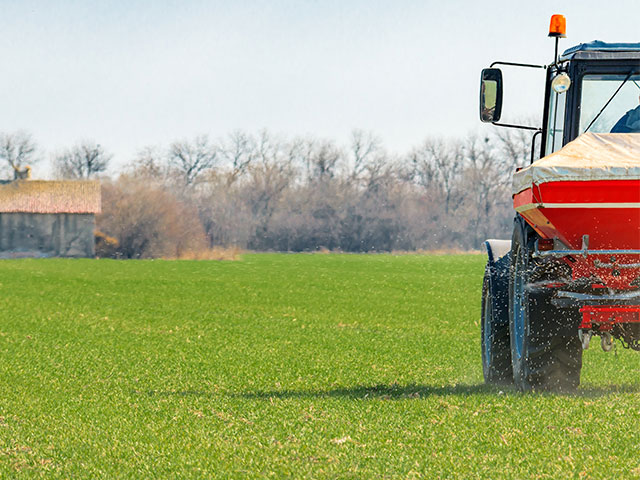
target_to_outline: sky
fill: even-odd
[[[283,136],[311,135],[346,143],[353,129],[369,130],[379,136],[390,150],[403,154],[429,136],[454,137],[497,127],[479,125],[478,114],[479,71],[495,60],[545,64],[553,61],[553,41],[547,37],[550,14],[559,13],[566,15],[568,38],[561,41],[561,49],[592,40],[640,42],[640,1],[632,0],[609,2],[586,0],[520,2],[513,0],[383,1],[379,0],[127,1],[0,1],[0,59],[4,66],[0,80],[0,132],[29,131],[38,142],[43,158],[85,139],[98,142],[114,155],[114,170],[127,163],[146,145],[168,146],[172,141],[206,134],[215,139],[238,129],[254,132],[264,129]],[[506,72],[504,121],[540,114],[542,109],[543,77],[538,71]]]

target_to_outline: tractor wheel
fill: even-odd
[[[490,281],[490,269],[487,267],[484,278],[482,296],[481,327],[481,338],[482,358],[484,381],[488,384],[511,384],[513,381],[513,374],[511,360],[511,353],[509,337],[509,324],[501,323],[494,313],[494,300],[492,296]]]
[[[576,389],[579,385],[582,362],[582,346],[577,336],[557,335],[550,326],[555,323],[555,319],[550,317],[559,315],[558,310],[552,307],[550,302],[551,292],[531,294],[527,287],[530,282],[535,267],[531,256],[536,234],[527,226],[516,221],[512,242],[511,271],[509,286],[509,326],[514,384],[521,391],[539,390],[546,391],[571,391]]]

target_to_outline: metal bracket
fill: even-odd
[[[640,263],[608,263],[602,262],[596,258],[593,263],[595,267],[600,268],[631,269],[636,268],[640,268]]]
[[[546,250],[540,251],[536,242],[534,249],[533,256],[534,258],[545,257],[553,257],[558,258],[566,256],[582,256],[586,258],[591,255],[640,255],[640,250],[624,249],[626,250],[616,250],[612,249],[604,250],[589,250],[589,235],[582,235],[582,248],[579,250],[568,249],[550,250]],[[639,264],[627,264],[634,266],[624,267],[620,268],[635,268]]]
[[[569,298],[584,301],[592,301],[599,302],[604,300],[609,301],[617,300],[624,301],[638,299],[640,300],[640,291],[636,291],[613,294],[600,295],[586,294],[577,292],[563,291],[559,291],[557,294],[558,298]]]
[[[565,291],[559,291],[551,300],[552,305],[558,308],[570,308],[581,307],[590,305],[611,306],[637,306],[640,302],[640,291],[603,295],[596,295]]]
[[[588,250],[589,244],[589,235],[586,234],[582,236],[582,246],[583,256],[586,258]]]

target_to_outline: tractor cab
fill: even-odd
[[[640,133],[640,63],[640,43],[607,43],[599,41],[583,43],[568,49],[561,55],[557,55],[557,40],[564,36],[564,25],[554,28],[553,17],[549,36],[556,37],[556,50],[555,61],[549,65],[538,65],[507,62],[494,62],[491,67],[482,71],[480,95],[480,120],[500,126],[533,130],[542,137],[540,144],[540,158],[549,155],[584,133]],[[530,68],[545,68],[546,78],[543,118],[545,123],[539,127],[534,127],[499,123],[502,110],[502,72],[495,65]],[[532,145],[532,159],[536,156]]]
[[[594,41],[573,47],[565,51],[556,63],[547,68],[546,96],[544,114],[543,138],[541,156],[545,156],[556,151],[585,132],[602,133],[640,133],[640,61],[640,43],[608,43]],[[636,114],[624,118],[627,113],[636,110]]]

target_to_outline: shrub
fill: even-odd
[[[106,234],[98,230],[96,230],[94,234],[95,240],[95,253],[98,258],[117,258],[118,252],[119,243],[117,239]]]
[[[118,244],[116,256],[122,258],[137,258],[180,257],[184,252],[202,250],[206,245],[204,232],[195,208],[179,200],[176,196],[159,185],[144,179],[135,178],[122,174],[116,181],[102,183],[102,214],[98,216],[97,223],[100,231],[117,239]]]

